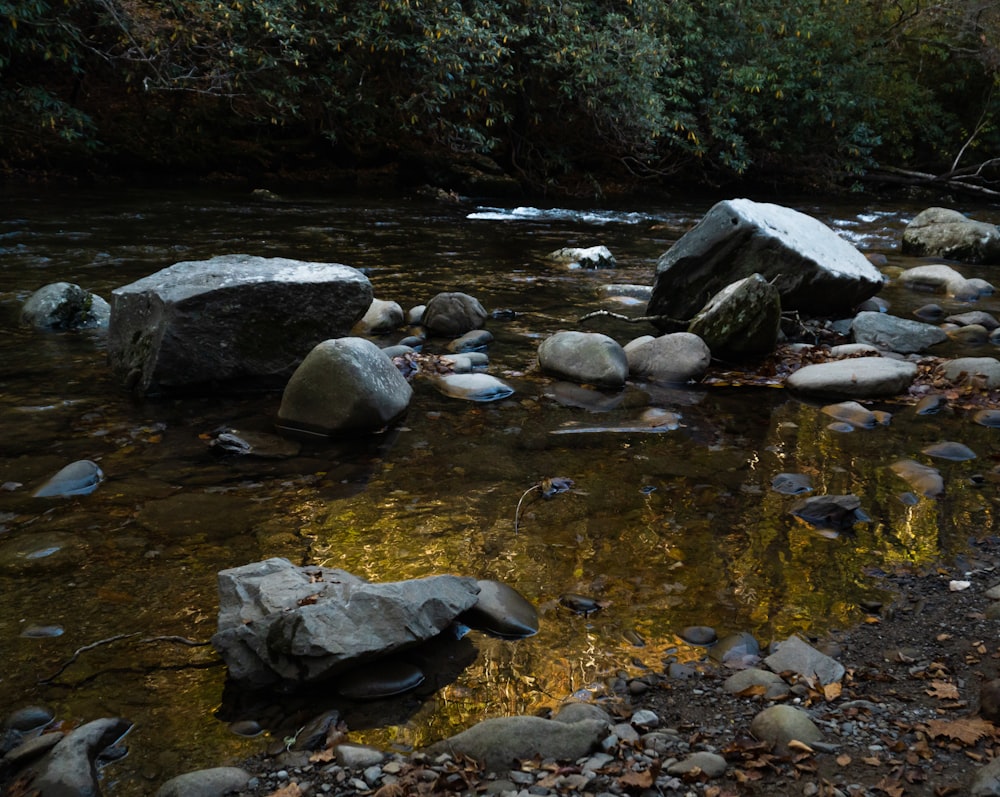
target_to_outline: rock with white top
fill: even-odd
[[[202,261],[183,261],[112,292],[107,359],[122,384],[139,394],[202,387],[215,390],[219,384],[280,387],[312,348],[323,340],[344,336],[372,304],[372,286],[363,272],[345,265],[233,254]]]
[[[659,259],[647,315],[665,317],[657,324],[664,330],[678,327],[672,321],[687,322],[701,309],[709,298],[730,284],[757,273],[779,290],[782,308],[827,316],[848,312],[876,293],[883,285],[883,275],[856,248],[818,220],[786,207],[743,199],[722,201],[712,207],[700,222]]]
[[[556,250],[548,255],[549,259],[571,268],[597,269],[602,268],[613,268],[617,265],[614,256],[605,245],[582,248],[573,247]]]

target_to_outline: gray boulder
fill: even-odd
[[[37,774],[31,785],[40,797],[98,797],[101,793],[96,767],[96,760],[100,753],[123,737],[133,727],[129,721],[117,718],[103,718],[86,723],[66,734],[33,769]]]
[[[683,322],[692,318],[705,304],[708,299],[728,285],[757,273],[778,289],[783,309],[826,315],[834,315],[849,311],[876,293],[883,285],[883,276],[859,251],[818,220],[786,207],[742,199],[722,201],[712,207],[700,222],[659,259],[647,315],[660,316]],[[660,322],[663,329],[674,327],[670,322]]]
[[[943,330],[936,326],[883,313],[867,311],[857,314],[850,325],[855,342],[872,345],[884,351],[891,351],[903,354],[921,352],[932,346],[947,340],[948,336]]]
[[[480,302],[470,295],[460,292],[446,292],[435,295],[427,304],[424,310],[421,323],[432,333],[445,336],[456,337],[481,327],[487,318],[487,312]]]
[[[287,560],[275,558],[218,573],[220,602],[218,631],[211,641],[228,666],[231,680],[252,688],[282,683],[308,683],[328,679],[348,668],[421,643],[441,633],[462,613],[476,604],[479,590],[474,579],[444,576],[378,584],[368,583],[343,571],[319,567],[297,567]]]
[[[372,342],[363,338],[349,337],[324,341],[313,348],[295,371],[285,388],[278,415],[278,424],[281,429],[324,435],[378,431],[402,415],[408,407],[413,390],[390,358]]]
[[[794,740],[808,745],[822,740],[822,733],[805,711],[788,705],[775,705],[764,710],[755,716],[751,723],[750,732],[759,740],[773,744],[777,753],[786,756],[789,752],[788,743]]]
[[[898,278],[900,284],[915,290],[949,295],[962,301],[973,301],[984,295],[992,294],[992,286],[977,279],[968,279],[952,267],[940,264],[913,267],[902,272]]]
[[[765,659],[764,663],[776,673],[791,671],[806,678],[814,678],[821,685],[826,685],[841,681],[845,673],[845,667],[834,659],[817,650],[797,636],[792,636],[779,644],[777,651]]]
[[[359,335],[373,335],[392,331],[403,325],[404,315],[402,308],[397,302],[382,300],[375,298],[362,318],[354,327],[353,332]]]
[[[712,352],[736,357],[768,353],[774,349],[780,332],[781,312],[781,301],[778,289],[759,274],[755,273],[728,286],[711,298],[692,320],[687,331],[700,337]]]
[[[108,348],[108,361],[119,380],[129,389],[143,393],[220,383],[282,384],[306,355],[318,342],[347,334],[372,303],[372,285],[360,271],[345,265],[227,254],[204,261],[181,262],[112,292]]]
[[[461,754],[482,762],[489,771],[507,771],[519,761],[534,758],[574,761],[592,752],[607,734],[609,725],[601,719],[584,719],[573,723],[559,722],[532,716],[513,716],[485,720],[454,736],[432,745],[428,750],[431,754],[443,753]]]
[[[108,327],[111,312],[110,305],[101,297],[87,291],[75,284],[64,282],[47,284],[31,295],[22,307],[21,323],[40,329],[59,330],[71,330]]]
[[[981,388],[990,390],[1000,387],[1000,361],[991,357],[965,357],[947,361],[940,366],[945,377],[954,384],[974,384]]]
[[[169,780],[158,789],[155,797],[223,797],[241,792],[247,785],[250,779],[250,774],[241,768],[233,767],[217,767],[183,774]]]
[[[973,220],[955,210],[937,207],[932,207],[921,212],[906,226],[902,238],[902,252],[909,255],[942,257],[967,263],[982,264],[1000,263],[1000,228],[992,224]]]
[[[894,395],[905,391],[917,375],[917,366],[913,363],[881,357],[860,357],[810,365],[799,369],[786,379],[786,387],[802,395],[825,396],[836,396],[846,398],[873,398]]]
[[[646,336],[631,342],[624,348],[630,374],[637,379],[647,379],[654,382],[680,384],[699,379],[711,364],[711,351],[704,341],[698,336],[689,332],[676,332],[653,338]]]
[[[573,331],[560,331],[542,341],[538,350],[539,365],[544,372],[576,383],[588,383],[603,387],[622,387],[627,379],[629,368],[625,352],[617,342],[604,334]]]
[[[597,269],[602,268],[615,268],[617,264],[613,255],[605,245],[582,248],[562,248],[547,255],[549,259],[571,268]]]
[[[64,467],[33,492],[33,497],[61,497],[90,494],[104,481],[105,476],[98,464],[90,460],[79,460]]]
[[[483,373],[456,373],[436,376],[430,375],[426,377],[442,394],[454,398],[483,403],[498,401],[513,395],[514,389],[504,382],[493,376]]]

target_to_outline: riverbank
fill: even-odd
[[[843,663],[847,671],[839,688],[818,689],[801,680],[781,702],[805,709],[822,732],[822,741],[782,756],[750,735],[750,723],[770,703],[755,687],[733,696],[722,685],[734,671],[705,657],[695,665],[671,668],[668,661],[641,678],[609,684],[607,697],[600,702],[616,722],[637,718],[652,734],[639,741],[620,738],[600,755],[570,762],[527,761],[511,772],[485,773],[473,762],[439,755],[385,756],[374,753],[353,767],[330,750],[256,757],[244,764],[254,777],[242,797],[313,795],[481,793],[581,794],[742,795],[778,796],[825,795],[939,797],[969,793],[977,771],[1000,752],[1000,732],[981,712],[994,717],[989,683],[997,677],[1000,649],[995,632],[1000,605],[988,596],[1000,580],[1000,539],[989,538],[971,543],[968,553],[952,563],[915,571],[904,566],[892,573],[866,573],[897,596],[890,605],[875,606],[862,625],[811,642]],[[710,774],[708,766],[681,774],[678,767],[699,751],[714,754],[706,763],[724,759],[725,767]]]

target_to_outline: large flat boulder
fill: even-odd
[[[341,570],[318,567],[299,567],[284,559],[277,558],[223,571],[218,574],[220,602],[218,631],[211,642],[225,661],[232,681],[253,688],[279,684],[304,684],[326,680],[350,668],[431,639],[446,629],[459,615],[476,605],[479,589],[475,579],[446,575],[396,582],[372,584]]]
[[[828,316],[844,314],[875,294],[883,285],[883,276],[856,248],[818,220],[786,207],[743,199],[734,199],[716,203],[701,220],[659,259],[647,315],[664,317],[677,322],[687,322],[700,311],[711,297],[731,284],[757,273],[779,290],[782,310],[797,310],[814,315]],[[683,326],[665,320],[657,324],[665,330]]]
[[[372,303],[372,285],[363,273],[347,265],[233,254],[202,261],[183,261],[112,292],[108,348],[109,363],[121,383],[140,394],[224,383],[280,387],[311,349],[323,340],[345,336]]]

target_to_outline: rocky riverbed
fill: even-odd
[[[782,672],[787,688],[778,700],[766,698],[764,686],[751,686],[734,695],[723,685],[738,670],[707,655],[691,666],[649,661],[647,676],[613,681],[593,701],[610,717],[610,734],[589,755],[571,760],[524,760],[516,768],[489,773],[469,758],[442,753],[385,754],[376,750],[342,745],[351,736],[348,727],[333,731],[320,750],[296,752],[281,748],[243,763],[251,778],[242,797],[377,794],[548,794],[777,795],[932,796],[999,793],[1000,778],[988,764],[1000,750],[1000,735],[991,720],[998,718],[996,678],[1000,653],[997,624],[1000,613],[1000,539],[974,540],[967,555],[957,561],[915,571],[904,566],[891,573],[871,573],[897,596],[889,605],[872,605],[866,623],[809,642],[839,660],[847,670],[839,682],[822,687],[818,680]],[[753,737],[750,724],[768,705],[789,705],[806,712],[820,732],[820,738],[808,744],[793,741],[785,751]]]

